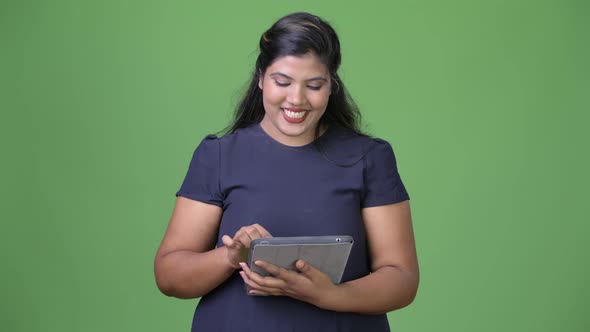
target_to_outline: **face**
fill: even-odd
[[[319,58],[314,53],[308,53],[302,56],[286,56],[276,59],[268,68],[259,82],[259,86],[262,91],[265,115],[260,125],[274,139],[286,145],[295,146],[302,146],[313,141],[316,128],[327,107],[331,89],[330,75],[326,66],[320,62]]]

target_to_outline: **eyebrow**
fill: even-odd
[[[284,73],[278,72],[274,72],[269,75],[270,76],[274,76],[276,75],[281,76],[287,79],[293,80],[294,79]],[[305,80],[308,81],[322,81],[326,82],[328,80],[324,77],[322,76],[318,76]]]

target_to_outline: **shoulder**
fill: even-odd
[[[210,147],[224,145],[230,145],[238,141],[247,140],[252,133],[252,126],[247,127],[238,129],[233,132],[219,135],[220,134],[208,134],[201,140],[199,145]]]
[[[390,143],[383,139],[366,135],[359,134],[349,129],[341,127],[332,127],[330,135],[321,141],[320,144],[328,158],[343,166],[350,166],[359,162],[367,158],[377,158],[385,153],[389,153],[392,149]]]
[[[256,138],[258,132],[256,129],[256,124],[245,127],[236,129],[234,132],[226,133],[220,136],[213,134],[207,136],[212,140],[216,140],[220,145],[225,146],[231,145],[242,142],[249,142]]]
[[[195,166],[199,165],[207,167],[215,167],[219,154],[219,144],[218,139],[216,135],[210,134],[201,139],[194,150],[191,163],[194,167]]]
[[[195,151],[195,158],[201,160],[208,159],[210,164],[214,161],[218,164],[226,161],[230,161],[245,154],[250,153],[257,140],[254,136],[255,134],[251,127],[246,127],[235,130],[234,132],[222,134],[209,134],[202,138]]]

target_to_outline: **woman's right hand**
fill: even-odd
[[[250,247],[250,242],[255,239],[262,238],[268,238],[273,237],[265,228],[258,224],[253,224],[248,226],[244,226],[237,231],[233,237],[233,238],[227,235],[223,235],[222,241],[227,250],[227,258],[231,266],[236,269],[240,269],[239,263],[244,261],[243,251]]]

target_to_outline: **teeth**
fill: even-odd
[[[306,113],[306,111],[298,112],[294,112],[284,109],[283,110],[286,114],[288,117],[293,118],[299,119],[303,117]]]

